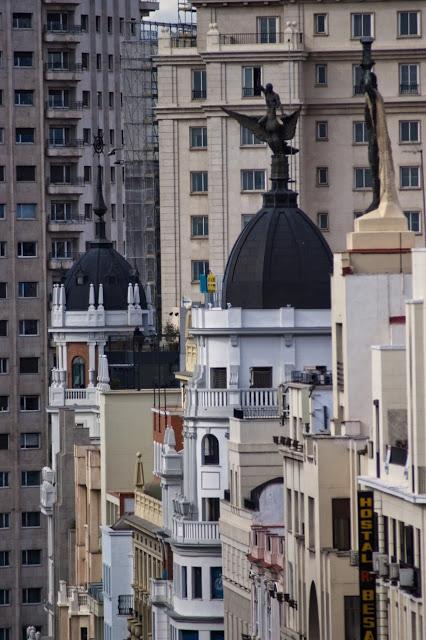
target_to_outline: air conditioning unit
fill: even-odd
[[[399,563],[389,563],[389,579],[392,580],[398,580],[399,578],[399,571],[400,573]]]
[[[358,566],[359,564],[359,553],[360,552],[351,550],[350,553],[350,565],[353,566]]]
[[[399,571],[399,577],[400,587],[409,588],[415,587],[414,586],[414,568],[400,568]]]

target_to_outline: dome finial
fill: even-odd
[[[98,135],[94,136],[93,149],[98,158],[97,175],[97,181],[95,199],[93,210],[94,214],[98,217],[98,222],[96,222],[96,237],[101,240],[105,239],[105,224],[103,217],[107,211],[102,188],[102,168],[100,162],[100,156],[103,152],[104,147],[102,130],[98,129]]]

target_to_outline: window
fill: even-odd
[[[364,93],[363,80],[363,71],[360,65],[356,64],[352,66],[352,73],[353,91],[353,95],[360,95]]]
[[[4,132],[4,127],[0,127],[0,144],[4,144],[5,139]],[[0,106],[2,102],[1,99],[1,90],[0,92]]]
[[[48,104],[50,108],[55,108],[59,109],[64,108],[68,108],[70,105],[70,94],[68,90],[64,89],[50,89],[48,95]]]
[[[84,144],[91,144],[91,129],[89,128],[83,128],[83,140]]]
[[[242,213],[241,218],[242,229],[251,221],[256,214],[243,214]]]
[[[328,35],[328,14],[320,13],[322,14],[314,14],[314,35]]]
[[[82,70],[88,70],[89,68],[90,61],[90,57],[89,53],[85,52],[82,52],[81,57],[81,64]]]
[[[0,606],[10,605],[10,590],[8,589],[0,589]]]
[[[227,389],[227,371],[226,367],[211,367],[210,370],[210,387],[213,389]]]
[[[47,30],[57,32],[67,32],[69,27],[68,26],[68,13],[62,12],[47,12]]]
[[[0,357],[0,375],[8,374],[9,369],[8,365],[8,361],[9,362],[7,357]]]
[[[200,275],[207,275],[209,271],[209,262],[204,260],[196,260],[191,262],[191,270],[192,282],[199,282],[200,278]]]
[[[202,598],[202,567],[192,567],[192,599],[198,599]]]
[[[401,37],[412,37],[420,35],[420,13],[416,11],[402,11],[398,13],[398,35]]]
[[[22,565],[26,566],[31,565],[41,565],[41,550],[31,549],[29,550],[22,550],[21,559],[22,557]]]
[[[107,19],[107,29],[110,34],[113,32],[113,21],[112,16],[108,16]]]
[[[109,108],[112,109],[114,108],[114,92],[109,92],[108,97],[109,95]]]
[[[21,241],[23,242],[18,242],[17,255],[19,257],[37,257],[37,243],[32,241]]]
[[[20,281],[18,284],[18,298],[33,298],[38,297],[38,282],[34,281]]]
[[[212,630],[210,633],[210,640],[224,640],[224,631],[222,630]]]
[[[262,43],[275,43],[279,41],[279,21],[278,17],[272,16],[273,17],[263,16],[257,18],[257,42]]]
[[[72,364],[72,387],[81,389],[85,388],[85,364],[83,358],[78,356],[73,359]]]
[[[318,86],[326,86],[327,84],[327,64],[321,64],[323,63],[319,64],[315,64],[315,84]]]
[[[7,450],[9,447],[9,434],[2,433],[1,435],[0,433],[0,450]]]
[[[9,472],[1,471],[0,472],[0,486],[1,488],[5,488],[9,487]]]
[[[202,465],[219,465],[219,444],[218,440],[215,435],[210,434],[206,434],[203,438],[201,445],[202,457]]]
[[[100,53],[96,54],[96,67],[98,71],[101,70],[102,66],[102,57]]]
[[[421,234],[421,213],[418,211],[403,211],[406,217],[408,222],[408,229],[413,232],[417,234]]]
[[[333,548],[341,551],[345,551],[351,549],[351,544],[350,525],[351,521],[350,514],[350,498],[332,498],[332,512],[333,534]]]
[[[7,297],[7,283],[5,282],[0,282],[0,299],[6,299]]]
[[[351,15],[351,38],[359,38],[373,36],[373,14],[367,13],[355,13]]]
[[[0,182],[4,182],[5,180],[5,167],[2,165],[0,165]]]
[[[371,169],[368,167],[359,167],[354,169],[354,188],[362,190],[367,189],[371,189],[372,185],[372,178]]]
[[[215,497],[210,498],[202,498],[202,517],[203,521],[214,522],[218,521],[220,516],[220,499]]]
[[[49,145],[56,146],[65,146],[69,144],[70,138],[70,127],[49,127]]]
[[[192,98],[193,100],[206,98],[207,81],[206,74],[206,70],[202,69],[192,69]]]
[[[88,15],[86,14],[82,14],[80,18],[81,30],[83,32],[88,32]]]
[[[85,203],[84,208],[84,212],[85,220],[91,220],[92,218],[92,205],[89,203]],[[114,221],[115,217],[115,209],[116,205],[115,204],[111,204],[111,217]]]
[[[110,129],[109,132],[109,141],[111,145],[114,145],[115,143],[115,131],[114,129]]]
[[[188,596],[187,581],[187,567],[185,566],[181,566],[181,597],[183,598],[187,598]]]
[[[324,231],[328,231],[329,229],[329,214],[325,212],[321,212],[317,214],[317,224],[320,230]]]
[[[405,166],[400,168],[400,189],[413,189],[420,188],[420,172],[419,167]]]
[[[273,371],[273,367],[250,367],[250,388],[272,388]]]
[[[22,182],[34,182],[36,174],[36,167],[33,165],[16,165],[16,180]]]
[[[368,143],[368,131],[367,126],[365,121],[353,121],[353,142],[356,144],[364,144]]]
[[[22,591],[22,604],[41,604],[41,588],[37,588],[31,587],[33,588],[24,588]]]
[[[119,19],[119,30],[121,35],[123,35],[124,31],[124,19],[125,18],[121,17]]]
[[[50,182],[53,184],[72,184],[71,168],[72,169],[71,165],[61,165],[51,164],[50,167]]]
[[[194,149],[201,148],[207,148],[207,127],[189,127],[190,143],[190,148]]]
[[[1,395],[0,398],[0,412],[7,412],[9,409],[9,397],[5,395]]]
[[[52,242],[52,255],[51,253],[53,259],[72,259],[73,251],[73,244],[72,240],[56,240]]]
[[[63,51],[49,50],[47,57],[47,66],[49,70],[70,70],[70,53],[67,51]]]
[[[19,336],[27,336],[38,335],[38,320],[29,319],[19,320]]]
[[[21,517],[21,524],[22,528],[27,528],[40,527],[40,511],[29,511],[27,512],[22,512]]]
[[[36,213],[37,207],[36,203],[17,203],[16,208],[16,215],[17,219],[28,220],[36,219]]]
[[[315,501],[313,497],[308,497],[308,533],[309,531],[308,548],[315,550]]]
[[[101,17],[98,15],[96,15],[95,18],[95,31],[99,33],[101,29]]]
[[[21,433],[20,438],[20,449],[36,449],[40,448],[40,433],[33,433],[29,432],[27,433]]]
[[[15,13],[14,11],[12,21],[13,29],[32,29],[32,13]]]
[[[0,241],[0,258],[2,257],[6,257],[6,241]]]
[[[192,237],[208,237],[208,216],[191,216],[191,233]]]
[[[97,105],[99,109],[101,109],[103,104],[103,96],[102,92],[98,91],[97,94]]]
[[[242,96],[245,97],[261,96],[262,70],[263,69],[259,66],[242,67]]]
[[[328,140],[328,122],[326,121],[317,121],[316,124],[316,138],[319,142],[320,141]]]
[[[86,183],[90,183],[92,179],[92,167],[89,165],[85,165],[84,168],[84,182]]]
[[[33,52],[23,51],[14,52],[14,67],[32,67],[33,63]]]
[[[188,630],[179,630],[179,633],[178,640],[199,640],[199,633],[198,631]]]
[[[399,67],[400,89],[400,95],[417,95],[419,92],[419,65],[415,63],[411,64],[400,64]]]
[[[247,146],[260,145],[264,146],[265,142],[260,139],[251,131],[242,125],[240,127],[240,146]]]
[[[328,167],[317,167],[316,176],[317,174],[317,186],[328,186],[329,182],[328,171]]]
[[[82,106],[85,108],[89,108],[90,106],[90,91],[85,90],[83,91],[82,92]]]
[[[19,374],[37,374],[39,370],[39,358],[35,356],[27,356],[25,357],[20,357],[19,362]]]
[[[1,205],[0,203],[0,220],[1,220],[5,219],[6,215],[6,206],[3,202]]]
[[[400,143],[415,143],[420,142],[420,121],[400,121],[399,123]]]
[[[211,599],[223,599],[223,594],[222,571],[222,566],[216,567],[210,567],[210,572],[211,594]]]
[[[28,412],[31,411],[40,411],[40,397],[37,395],[20,395],[20,411]]]
[[[35,128],[16,128],[15,133],[15,142],[18,144],[25,144],[34,143],[35,132]]]
[[[41,478],[41,472],[37,470],[38,471],[21,471],[21,486],[39,486]]]
[[[73,203],[69,202],[51,201],[51,220],[55,222],[66,222],[72,220],[73,216]]]
[[[6,567],[10,566],[10,552],[8,551],[0,551],[0,567]]]
[[[33,90],[15,90],[15,106],[33,106],[33,102],[34,94]]]
[[[114,67],[114,59],[112,54],[109,54],[108,57],[108,67],[109,71],[113,71]]]
[[[8,321],[6,320],[0,320],[0,336],[2,337],[6,337],[8,334]],[[2,403],[0,399],[0,412],[2,409]],[[2,396],[3,398],[6,396]]]
[[[10,528],[10,513],[8,512],[4,512],[0,513],[0,529]]]
[[[116,173],[114,165],[113,167],[110,167],[110,179],[111,183],[115,183],[116,179]]]
[[[191,193],[206,193],[208,190],[208,171],[198,171],[196,172],[191,172],[190,176],[191,178]]]
[[[265,170],[241,170],[241,191],[263,191],[265,188]]]

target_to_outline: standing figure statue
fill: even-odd
[[[258,120],[259,125],[265,124],[268,118],[272,118],[277,119],[276,110],[280,109],[281,113],[281,117],[284,118],[285,116],[284,108],[281,102],[280,97],[278,93],[274,92],[272,83],[267,83],[266,87],[260,86],[260,90],[264,95],[267,108],[267,113]]]
[[[375,210],[379,207],[380,201],[381,184],[380,180],[379,149],[377,135],[377,97],[378,91],[377,78],[375,74],[372,70],[374,63],[371,56],[371,49],[373,38],[366,38],[361,39],[363,47],[363,56],[361,66],[363,73],[361,84],[363,91],[366,95],[365,114],[365,120],[368,133],[368,157],[372,175],[372,181],[373,199],[370,205],[364,213]]]

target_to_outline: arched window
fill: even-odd
[[[72,361],[72,388],[85,388],[85,364],[83,358],[76,356]]]
[[[219,444],[217,439],[213,434],[208,434],[203,437],[202,443],[202,463],[205,465],[215,465],[219,464]]]

